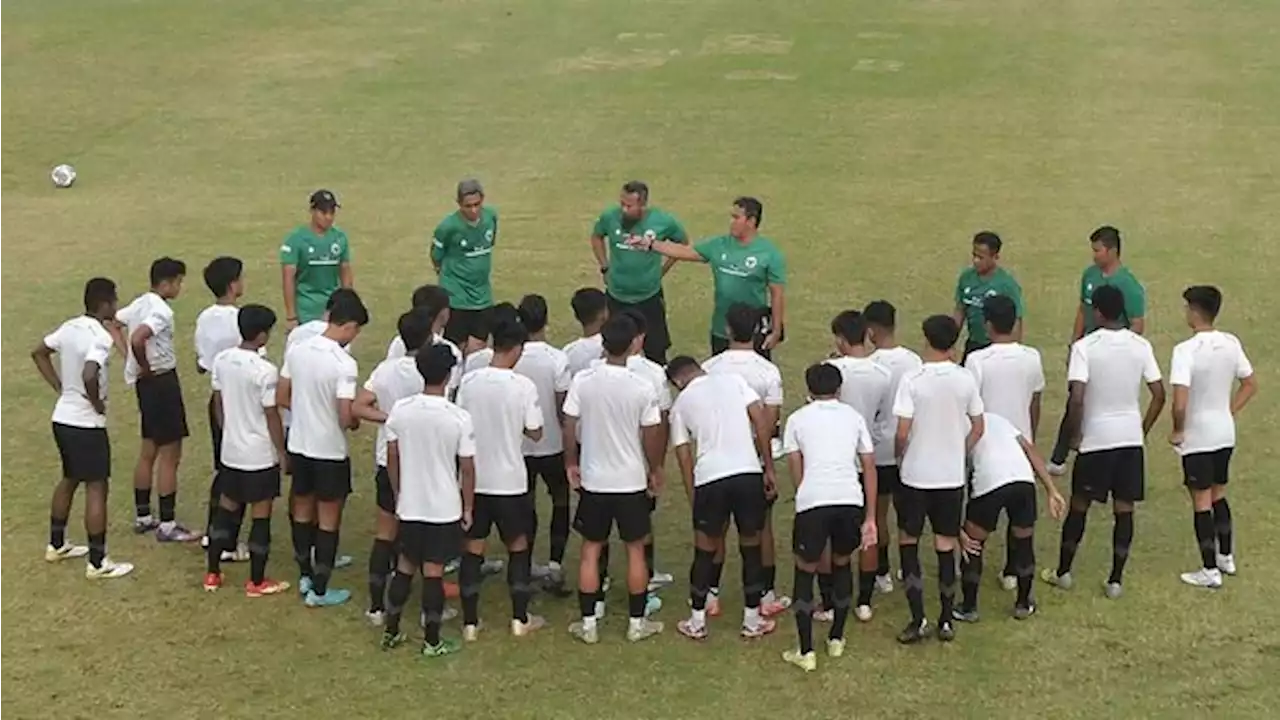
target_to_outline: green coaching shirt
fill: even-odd
[[[1084,325],[1086,335],[1097,328],[1092,310],[1092,295],[1097,288],[1108,284],[1119,289],[1124,297],[1124,327],[1129,328],[1133,320],[1145,317],[1145,292],[1141,284],[1126,266],[1122,265],[1110,276],[1105,275],[1096,265],[1089,265],[1082,274],[1080,289],[1080,300],[1084,313]]]
[[[737,302],[758,308],[770,308],[769,285],[786,285],[786,268],[784,258],[774,243],[765,237],[757,235],[744,245],[729,234],[705,240],[695,245],[694,249],[711,266],[714,280],[714,304],[710,334],[714,337],[727,338],[726,317],[728,308]]]
[[[295,307],[299,324],[322,318],[329,297],[341,285],[341,264],[351,262],[347,235],[336,227],[332,227],[321,236],[316,234],[308,224],[297,228],[285,239],[280,249],[280,264],[295,266]]]
[[[661,256],[633,248],[627,244],[628,239],[635,237],[686,244],[688,240],[684,229],[676,219],[658,207],[648,208],[639,220],[633,221],[625,218],[620,207],[613,207],[600,215],[593,230],[593,235],[603,238],[608,248],[609,271],[606,276],[606,288],[608,295],[623,303],[640,303],[657,295],[662,290],[662,268],[664,260]]]
[[[1019,319],[1023,317],[1023,300],[1020,286],[1012,274],[998,266],[988,278],[982,277],[971,265],[960,273],[955,291],[955,300],[957,307],[963,307],[970,344],[989,344],[991,340],[986,331],[983,307],[986,298],[998,295],[1004,295],[1014,301]]]
[[[498,214],[490,207],[482,207],[479,219],[473,226],[459,211],[446,216],[433,231],[431,259],[440,266],[440,285],[449,295],[451,308],[462,310],[476,310],[485,309],[494,305],[491,283],[492,252],[497,239],[498,225]]]

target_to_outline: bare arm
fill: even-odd
[[[114,320],[104,321],[104,326],[112,337],[113,343],[122,358],[127,358],[129,351],[127,340],[125,339],[124,325]]]
[[[694,487],[694,468],[695,464],[691,444],[687,443],[674,448],[674,452],[688,498],[692,499]]]
[[[354,279],[353,268],[349,262],[342,262],[339,269],[340,275],[340,287],[349,289],[354,287]]]
[[[269,435],[283,465],[287,460],[287,447],[284,427],[279,408],[272,406],[264,409]]]
[[[770,337],[766,339],[766,349],[772,348],[780,338],[785,324],[785,286],[778,284],[769,284],[769,290],[771,301],[771,330]]]
[[[276,392],[276,404],[278,408],[291,409],[291,379],[286,377],[281,376],[278,381]]]
[[[558,423],[563,427],[566,417],[563,411],[563,407],[567,393],[565,392],[555,392],[555,407]]]
[[[1036,475],[1037,480],[1045,492],[1050,504],[1050,515],[1056,519],[1060,519],[1065,512],[1066,503],[1053,481],[1052,477],[1048,471],[1043,458],[1034,445],[1025,438],[1020,436],[1018,440]]]
[[[912,418],[907,418],[899,417],[895,435],[895,456],[899,462],[904,458],[908,444],[910,431],[912,424]]]
[[[460,457],[459,462],[464,517],[470,518],[474,509],[475,486],[476,482],[474,457]]]
[[[1081,434],[1084,409],[1084,396],[1087,385],[1083,382],[1073,381],[1069,383],[1069,393],[1065,423],[1069,439],[1073,448],[1078,444]]]
[[[60,378],[52,362],[52,356],[54,351],[41,342],[30,354],[41,376],[55,392],[61,393],[62,387]]]
[[[134,331],[129,339],[130,346],[134,359],[138,366],[139,377],[145,377],[152,374],[146,350],[146,343],[153,335],[152,328],[143,323]]]
[[[523,430],[523,435],[534,442],[540,441],[543,435],[543,427],[539,427],[531,430],[527,428]]]
[[[673,258],[667,258],[664,262],[662,268],[662,275],[665,276],[672,267],[676,264],[677,260]]]
[[[350,430],[357,430],[359,427],[359,418],[353,413],[353,400],[342,398],[336,400],[340,421],[340,425],[344,428]]]
[[[1142,317],[1131,319],[1130,330],[1136,334],[1140,335],[1144,335],[1145,325],[1145,318]]]
[[[804,480],[804,472],[803,453],[797,449],[797,451],[787,454],[786,459],[788,470],[794,485],[795,490],[798,492]]]
[[[1036,391],[1032,396],[1029,409],[1031,428],[1031,441],[1034,442],[1037,435],[1041,417],[1041,399],[1042,393]]]
[[[1143,422],[1143,429],[1144,435],[1147,434],[1157,421],[1163,409],[1166,402],[1166,392],[1163,381],[1158,380],[1147,384],[1151,395],[1151,399],[1146,412]]]
[[[389,440],[387,446],[387,468],[389,480],[393,491],[393,497],[399,498],[400,490],[401,472],[398,440]]]
[[[876,516],[876,505],[878,497],[878,477],[876,469],[874,453],[858,454],[862,471],[864,494],[865,517],[873,520]]]
[[[286,322],[289,327],[296,324],[298,320],[296,305],[296,265],[282,265],[282,283],[283,305],[285,310]]]
[[[1023,318],[1019,317],[1016,321],[1012,334],[1014,341],[1021,342],[1023,338],[1024,330],[1024,323]]]
[[[756,451],[763,464],[770,467],[772,463],[771,439],[774,425],[769,421],[773,414],[757,401],[747,406],[747,411],[754,429]]]
[[[378,407],[375,393],[362,387],[357,390],[357,395],[352,404],[352,411],[359,419],[378,424],[386,423],[387,413]]]
[[[705,260],[692,246],[671,241],[655,240],[650,246],[650,250],[674,261],[706,262]]]
[[[643,447],[650,472],[657,472],[661,470],[664,462],[666,440],[663,424],[656,425],[642,428],[641,431]]]
[[[607,250],[604,237],[602,236],[593,234],[590,238],[592,252],[598,267],[602,273],[608,269],[609,265]]]
[[[965,311],[963,304],[957,303],[954,308],[951,316],[954,322],[961,328],[965,328],[966,324]]]
[[[579,465],[579,447],[577,439],[577,430],[578,418],[566,414],[563,425],[564,451],[566,468],[577,468]]]
[[[1181,435],[1185,429],[1186,412],[1189,401],[1189,387],[1175,384],[1173,387],[1173,401],[1171,405],[1171,416],[1174,435]]]
[[[212,392],[211,401],[211,408],[216,425],[220,428],[225,426],[225,418],[220,391],[216,390]]]
[[[972,452],[973,449],[980,440],[985,431],[985,421],[982,415],[978,415],[970,416],[971,427],[966,440],[966,455]]]
[[[1074,321],[1072,337],[1072,343],[1080,339],[1084,336],[1085,322],[1084,306],[1082,304],[1078,306],[1076,316]]]
[[[95,411],[101,415],[105,415],[106,411],[105,404],[102,399],[99,379],[100,365],[94,361],[85,361],[82,372],[82,381],[87,396]]]
[[[1257,392],[1257,383],[1254,375],[1252,374],[1241,380],[1238,388],[1231,401],[1231,411],[1233,416],[1236,415],[1244,408]]]

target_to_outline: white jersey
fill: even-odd
[[[645,380],[654,391],[660,412],[667,412],[672,408],[673,399],[663,366],[656,363],[641,355],[634,355],[627,358],[626,368]],[[593,368],[607,364],[607,360],[599,359],[592,362]]]
[[[825,361],[840,370],[842,378],[839,400],[855,410],[869,427],[878,465],[892,465],[892,462],[880,462],[883,457],[893,458],[893,446],[896,428],[896,418],[893,413],[894,385],[892,372],[885,366],[869,358],[844,356]]]
[[[1231,400],[1235,381],[1250,377],[1254,370],[1236,335],[1215,330],[1196,333],[1193,337],[1177,345],[1173,351],[1170,375],[1171,385],[1188,387],[1188,400],[1184,430],[1184,441],[1177,451],[1181,454],[1209,452],[1234,446],[1236,441],[1235,424],[1231,411]]]
[[[378,408],[387,413],[401,399],[423,393],[425,382],[417,367],[415,357],[403,356],[396,359],[389,359],[379,363],[364,384],[364,389],[374,394]],[[385,423],[379,426],[375,443],[375,462],[378,467],[385,467],[387,462],[387,431]]]
[[[237,347],[242,341],[238,325],[239,307],[232,305],[214,304],[203,310],[198,316],[195,325],[194,340],[198,368],[206,372],[210,372],[215,358],[221,351]]]
[[[275,366],[256,352],[236,347],[222,351],[214,360],[211,369],[211,389],[220,395],[223,420],[222,427],[221,460],[226,467],[244,471],[264,470],[278,465],[277,450],[270,435],[264,408],[275,408],[278,372]]]
[[[510,369],[484,367],[465,375],[457,396],[457,404],[471,415],[478,447],[484,451],[476,456],[476,494],[513,496],[528,493],[528,480],[522,452],[523,432],[541,429],[543,425],[543,413],[538,401],[538,389],[530,379]]]
[[[563,408],[565,415],[579,420],[581,441],[580,464],[582,487],[589,492],[606,493],[632,493],[646,490],[648,469],[642,439],[642,428],[660,425],[661,419],[657,398],[651,383],[627,368],[606,363],[585,369],[573,378]]]
[[[965,361],[965,368],[972,373],[976,381],[987,412],[999,415],[1013,423],[1023,437],[1032,438],[1030,407],[1033,395],[1043,392],[1045,382],[1039,350],[1015,342],[994,344],[970,354]]]
[[[463,365],[463,355],[457,345],[441,335],[435,333],[430,341],[430,345],[444,345],[449,348],[455,359],[455,365],[450,374],[446,387],[446,393],[452,394],[456,390],[461,380]],[[386,360],[393,360],[407,356],[407,350],[403,339],[397,334],[388,345]]]
[[[604,357],[602,336],[599,332],[590,336],[578,338],[566,345],[563,349],[569,363],[569,369],[571,376],[575,376],[580,372],[590,367],[593,362]]]
[[[899,346],[891,348],[877,349],[869,356],[873,361],[890,371],[891,378],[890,393],[891,397],[896,398],[901,379],[906,373],[915,371],[921,368],[923,362],[919,355],[906,347]],[[886,424],[887,432],[876,446],[876,465],[881,466],[897,466],[894,443],[894,436],[896,432],[896,419]]]
[[[483,347],[471,353],[466,356],[463,364],[462,375],[464,376],[480,369],[489,367],[495,354],[493,350],[488,347]]]
[[[753,350],[729,349],[706,360],[702,365],[704,371],[709,375],[722,374],[734,374],[744,379],[765,405],[771,407],[781,407],[784,403],[782,374],[776,365]]]
[[[293,330],[289,332],[286,338],[285,354],[287,355],[290,350],[297,345],[305,341],[318,336],[324,333],[328,326],[327,320],[312,320],[297,326]]]
[[[560,408],[556,401],[557,395],[567,393],[571,380],[568,362],[565,353],[543,341],[530,341],[525,344],[521,356],[513,370],[530,379],[537,389],[538,401],[543,413],[543,433],[541,439],[536,442],[526,438],[523,443],[523,455],[533,457],[544,457],[558,454],[563,451],[563,434],[559,416]]]
[[[396,515],[401,521],[451,523],[461,519],[463,510],[458,471],[458,459],[474,457],[476,453],[472,422],[469,414],[443,397],[419,394],[400,399],[390,410],[386,424],[388,441],[397,443],[400,475],[399,492],[396,499]]]
[[[970,497],[976,498],[1014,482],[1035,482],[1034,470],[1019,441],[1025,435],[1009,420],[998,414],[987,412],[983,414],[984,422],[984,434],[972,450],[973,473]]]
[[[1115,330],[1100,328],[1072,344],[1068,372],[1068,381],[1086,383],[1081,438],[1079,452],[1084,453],[1124,447],[1140,447],[1144,445],[1143,416],[1140,404],[1140,391],[1144,383],[1159,382],[1162,376],[1149,341],[1127,329]]]
[[[694,486],[699,487],[736,475],[763,472],[756,449],[753,428],[747,408],[761,399],[741,376],[730,372],[715,375],[707,374],[693,379],[680,393],[671,410],[670,444],[674,448],[691,443],[695,444]]]
[[[90,428],[106,428],[107,417],[96,412],[88,397],[83,378],[84,365],[89,361],[98,364],[98,389],[100,401],[106,402],[109,384],[107,367],[113,343],[112,337],[99,320],[85,314],[65,321],[55,331],[44,338],[44,346],[56,352],[61,386],[61,392],[53,410],[52,422],[73,427]]]
[[[291,380],[292,422],[288,439],[288,451],[315,459],[342,460],[348,457],[348,441],[339,415],[338,400],[354,400],[358,373],[357,363],[340,344],[321,335],[299,343],[287,352],[280,376]]]
[[[803,480],[795,495],[796,513],[817,507],[840,505],[864,506],[865,498],[860,478],[861,468],[860,455],[874,454],[874,448],[869,428],[861,414],[844,402],[836,400],[818,400],[810,403],[792,414],[787,421],[783,437],[784,452],[788,454],[801,452],[803,467]]]
[[[894,412],[897,417],[912,420],[906,452],[902,460],[900,476],[903,485],[923,490],[963,488],[966,480],[966,438],[970,430],[969,418],[981,415],[985,410],[972,375],[956,364],[947,361],[925,363],[917,370],[903,376],[895,399]]]
[[[127,306],[118,310],[116,319],[127,327],[128,355],[125,368],[125,380],[128,385],[135,385],[139,375],[139,367],[132,349],[132,335],[141,326],[149,327],[153,335],[145,343],[147,359],[153,374],[176,369],[176,355],[174,347],[174,314],[168,302],[155,292],[147,292],[137,298]]]

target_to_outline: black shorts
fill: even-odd
[[[248,471],[225,467],[219,473],[221,494],[240,504],[244,505],[271,500],[281,495],[281,475],[279,465],[261,470]]]
[[[1136,502],[1144,500],[1145,475],[1143,446],[1131,446],[1077,454],[1072,472],[1072,494],[1086,497],[1092,501],[1102,503],[1107,502],[1109,496],[1120,502]]]
[[[901,484],[900,477],[900,468],[896,465],[876,465],[877,477],[877,496],[882,497],[895,494]]]
[[[832,505],[815,507],[798,513],[794,516],[793,537],[793,553],[806,563],[817,563],[829,543],[834,556],[850,556],[857,550],[861,543],[861,527],[864,517],[864,507],[852,505]]]
[[[468,337],[475,337],[481,339],[487,339],[489,334],[488,316],[491,308],[479,309],[458,309],[450,308],[450,316],[443,333],[444,337],[460,348],[465,348]]]
[[[433,523],[421,521],[403,521],[399,522],[398,541],[401,553],[415,566],[426,564],[444,565],[454,558],[458,557],[463,537],[463,533],[460,521],[445,523]]]
[[[312,458],[294,453],[290,453],[290,462],[292,469],[292,496],[312,496],[321,501],[343,501],[352,492],[350,458],[338,460]]]
[[[607,297],[610,316],[626,311],[638,314],[643,317],[646,325],[646,336],[643,351],[647,359],[662,365],[667,365],[666,354],[671,345],[663,292],[661,290],[651,298],[635,303],[622,302],[610,296]]]
[[[1228,484],[1229,476],[1229,466],[1232,455],[1233,448],[1230,447],[1208,452],[1187,454],[1181,458],[1184,475],[1184,485],[1193,490],[1206,490],[1213,486],[1224,486]]]
[[[918,538],[923,535],[926,518],[935,536],[955,538],[959,536],[963,508],[964,488],[946,489],[919,489],[904,485],[900,485],[894,497],[895,508],[900,532],[908,536]]]
[[[609,539],[613,525],[617,526],[619,538],[625,543],[634,543],[643,540],[651,532],[650,499],[646,491],[627,493],[597,493],[583,490],[580,495],[573,525],[576,531],[588,542],[604,542]]]
[[[385,466],[378,466],[375,475],[375,490],[376,504],[380,511],[392,514],[396,513],[396,501],[391,482],[388,470]]]
[[[969,356],[973,353],[991,346],[991,341],[983,342],[976,342],[971,339],[967,339],[964,346],[964,350],[961,363],[962,366]]]
[[[61,461],[63,478],[78,482],[108,481],[111,473],[110,442],[106,428],[86,428],[67,425],[54,422],[51,427]]]
[[[178,374],[174,370],[138,378],[135,387],[140,416],[141,437],[160,446],[178,442],[189,435],[184,403]]]
[[[490,535],[492,528],[496,525],[501,541],[508,546],[521,537],[527,536],[530,531],[534,507],[532,496],[527,493],[519,495],[487,495],[478,493],[475,495],[471,527],[464,531],[468,540],[484,540]]]
[[[553,502],[562,501],[562,505],[568,502],[569,488],[567,473],[565,466],[563,452],[547,456],[528,456],[524,458],[528,479],[528,488],[531,498],[536,488],[536,480],[541,477]]]
[[[965,514],[966,520],[989,533],[996,529],[1001,511],[1006,512],[1010,527],[1027,528],[1034,526],[1037,514],[1036,486],[1030,482],[1012,482],[978,497],[969,499]]]
[[[722,536],[732,516],[739,535],[749,535],[757,533],[763,528],[768,505],[765,495],[762,473],[748,473],[726,477],[694,488],[692,507],[693,526],[695,530],[713,538]]]
[[[757,322],[754,343],[756,352],[763,357],[771,360],[771,350],[765,350],[762,346],[765,339],[771,331],[772,321],[771,309],[767,307],[757,309],[760,314]],[[728,349],[730,344],[727,337],[719,335],[716,329],[712,329],[710,340],[710,355],[717,355]],[[779,338],[780,343],[786,339],[785,326],[781,332]],[[718,332],[726,332],[728,328],[721,328]]]
[[[215,472],[222,470],[224,466],[221,460],[222,434],[223,430],[218,420],[218,416],[215,410],[214,400],[214,396],[211,396],[208,405],[208,422],[210,430],[213,455],[213,463]]]

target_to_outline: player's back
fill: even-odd
[[[563,448],[562,428],[559,419],[559,408],[556,401],[557,394],[567,392],[571,378],[567,356],[563,351],[543,341],[530,341],[525,344],[520,359],[514,367],[515,371],[532,381],[537,390],[539,404],[543,412],[544,421],[542,438],[536,442],[526,438],[523,449],[525,455],[540,457],[560,453]]]
[[[1042,392],[1045,384],[1040,353],[1035,349],[1020,343],[997,343],[971,353],[964,365],[974,376],[987,411],[995,413],[1012,422],[1025,437],[1031,438],[1030,404],[1035,393]]]

